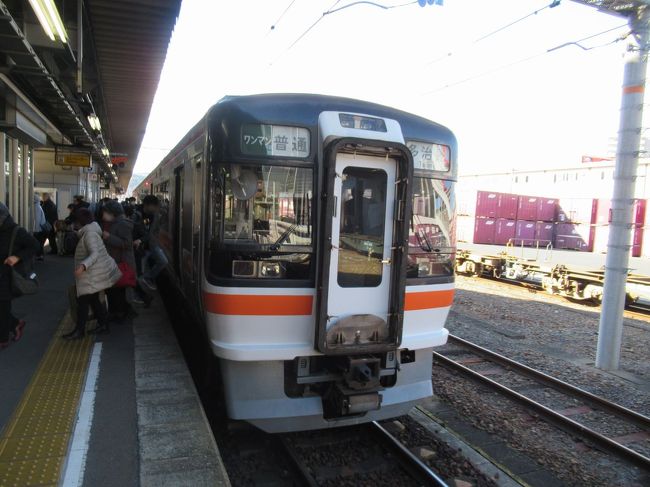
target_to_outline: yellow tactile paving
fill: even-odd
[[[74,342],[67,342],[58,337],[71,326],[68,314],[62,321],[12,417],[2,432],[0,439],[0,486],[41,486],[58,484],[74,425],[93,341],[90,337]]]

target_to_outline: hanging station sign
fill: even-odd
[[[89,152],[68,149],[56,146],[55,149],[55,164],[60,166],[79,167],[91,167],[91,153]]]

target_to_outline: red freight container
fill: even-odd
[[[599,199],[597,203],[596,224],[606,224],[611,223],[611,200],[607,199]],[[637,225],[643,225],[645,220],[646,212],[646,200],[636,199],[634,202],[634,207],[633,222]]]
[[[516,222],[515,220],[502,219],[498,219],[496,223],[496,228],[495,232],[494,243],[498,245],[506,245],[510,240],[515,238]]]
[[[523,246],[531,246],[535,244],[535,239],[536,223],[532,221],[517,220],[516,224],[515,241],[516,245],[521,245],[523,241]]]
[[[554,247],[561,249],[570,249],[584,251],[590,251],[593,249],[594,239],[593,228],[591,225],[570,223],[557,223],[554,241]]]
[[[476,208],[476,216],[479,217],[493,218],[497,217],[498,201],[498,197],[499,193],[494,192],[478,191],[477,195]]]
[[[557,222],[570,222],[587,224],[596,223],[597,200],[580,198],[560,198],[558,201]]]
[[[497,216],[504,219],[515,220],[517,216],[517,213],[519,196],[515,194],[503,193],[498,194],[498,205]]]
[[[632,241],[632,250],[631,257],[641,257],[642,255],[643,244],[644,236],[643,225],[636,225],[634,229]]]
[[[496,226],[496,219],[488,218],[478,218],[478,216],[475,220],[474,235],[474,243],[479,244],[493,244],[494,242]]]
[[[545,246],[548,244],[553,242],[554,224],[546,222],[537,222],[535,229],[535,238],[536,242],[538,242],[540,246]]]
[[[538,214],[539,198],[535,197],[519,195],[517,216],[517,220],[523,220],[534,221],[538,219]]]
[[[557,209],[557,199],[540,197],[538,201],[538,208],[537,219],[538,221],[551,222],[555,221]]]

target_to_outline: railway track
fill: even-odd
[[[280,440],[284,448],[303,478],[304,484],[313,487],[324,485],[341,485],[347,480],[346,485],[375,485],[413,485],[446,487],[447,485],[438,475],[385,428],[376,421],[357,428],[356,434],[345,430],[315,432],[311,434],[291,435],[283,435]],[[348,461],[342,463],[340,456],[330,454],[331,451],[348,451]]]
[[[527,366],[458,337],[450,335],[448,347],[443,351],[434,352],[434,362],[460,373],[517,402],[563,430],[582,439],[587,444],[617,456],[623,460],[650,472],[650,458],[641,443],[650,439],[650,418]],[[603,429],[603,425],[611,431],[618,429],[622,434],[613,434]],[[530,396],[544,397],[545,399],[536,399]]]

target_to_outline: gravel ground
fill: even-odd
[[[494,281],[458,276],[456,297],[447,326],[452,333],[542,371],[645,414],[650,414],[650,320],[626,318],[624,333],[621,363],[625,378],[593,368],[596,346],[599,314],[597,308],[591,308],[543,293]],[[499,436],[514,448],[522,451],[552,470],[568,485],[648,485],[650,478],[644,473],[600,452],[583,447],[568,435],[541,420],[535,419],[507,400],[465,379],[460,379],[442,367],[433,365],[433,381],[435,393],[455,406],[462,416],[479,428]],[[629,432],[625,427],[608,421],[595,412],[586,417],[592,426],[599,424],[599,430],[623,434]],[[546,389],[533,389],[527,392],[541,395],[545,403],[567,407],[573,406]],[[644,451],[650,450],[650,443],[646,440],[635,445],[635,450]],[[529,384],[522,380],[517,387],[526,388]]]
[[[524,288],[489,280],[457,276],[457,290],[454,303],[447,326],[452,333],[495,351],[616,402],[650,416],[650,316],[646,319],[625,318],[624,323],[631,326],[624,326],[621,359],[621,372],[633,375],[623,378],[594,368],[599,320],[599,308],[592,308],[541,292],[533,292]]]

